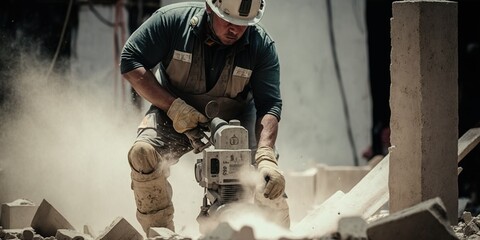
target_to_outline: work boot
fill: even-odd
[[[149,228],[154,227],[164,227],[169,229],[173,231],[174,233],[175,229],[173,219],[174,210],[173,205],[169,205],[168,207],[162,210],[160,210],[154,213],[144,214],[140,212],[137,209],[136,217],[146,234],[148,235]]]
[[[254,199],[254,203],[258,206],[264,210],[267,216],[267,219],[272,220],[276,224],[287,229],[290,229],[290,224],[289,207],[287,202],[287,198],[285,194],[275,199],[271,200],[264,197],[263,193],[256,192]]]
[[[150,227],[164,227],[174,231],[173,215],[174,211],[173,205],[171,200],[172,196],[172,190],[171,186],[167,180],[169,173],[169,167],[164,164],[160,156],[150,144],[141,142],[136,142],[132,147],[128,156],[131,169],[131,177],[132,183],[131,187],[134,193],[137,209],[137,219],[147,234]]]

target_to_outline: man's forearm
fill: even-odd
[[[270,114],[267,114],[262,117],[258,119],[257,120],[256,125],[256,129],[257,143],[258,141],[257,147],[267,146],[273,148],[275,144],[278,132],[278,119],[274,116]]]
[[[255,156],[255,164],[260,174],[263,178],[265,182],[265,187],[263,191],[263,196],[271,200],[279,198],[284,193],[285,187],[285,179],[278,167],[278,159],[275,152],[274,147],[278,131],[278,119],[274,115],[266,114],[266,115],[258,119],[256,128],[258,139],[258,147]]]
[[[160,85],[151,71],[141,67],[142,68],[137,68],[122,75],[125,79],[129,81],[131,85],[136,91],[138,94],[154,105],[163,110],[167,111],[172,103],[176,98],[171,94],[164,88]]]

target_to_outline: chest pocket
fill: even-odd
[[[212,96],[234,98],[236,98],[239,93],[242,92],[249,82],[252,72],[250,69],[242,68],[237,66],[234,68],[235,53],[237,49],[233,48],[227,55],[225,64],[220,75],[212,89],[207,92],[206,89],[206,80],[203,50],[203,42],[198,40],[194,44],[193,53],[183,52],[178,50],[174,50],[172,58],[166,70],[171,85],[177,89],[185,93],[197,95],[200,94],[206,94]]]
[[[245,87],[249,82],[252,72],[252,70],[243,68],[237,66],[233,71],[232,75],[232,79],[228,82],[226,88],[226,92],[230,97],[235,98],[239,93],[243,91]]]
[[[166,70],[167,74],[168,74],[171,85],[178,89],[181,89],[185,91],[190,93],[197,94],[205,92],[206,85],[204,81],[192,81],[190,75],[202,75],[201,69],[203,66],[203,61],[197,57],[193,58],[192,54],[190,53],[174,50],[172,58]],[[195,65],[201,65],[199,66],[195,66],[192,70],[192,58]]]

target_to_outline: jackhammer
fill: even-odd
[[[253,189],[243,185],[240,179],[242,174],[254,170],[252,163],[252,152],[248,146],[248,130],[241,126],[239,120],[231,120],[228,122],[215,116],[211,121],[209,125],[210,133],[209,142],[214,148],[206,148],[202,150],[203,158],[196,161],[195,168],[195,177],[200,186],[204,188],[203,204],[197,219],[200,228],[200,232],[204,233],[211,225],[211,220],[216,220],[228,207],[231,204],[245,201],[246,202],[253,198]]]

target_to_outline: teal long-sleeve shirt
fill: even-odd
[[[207,38],[208,17],[205,8],[205,2],[188,2],[169,5],[158,10],[129,37],[122,51],[120,67],[122,74],[140,67],[151,69],[158,64],[168,66],[175,50],[192,53],[195,39],[203,41]],[[274,42],[261,26],[256,25],[248,27],[243,36],[232,46],[219,45],[205,48],[204,57],[207,89],[215,84],[224,66],[228,48],[235,47],[236,51],[234,63],[235,65],[252,71],[249,83],[243,90],[252,92],[253,97],[257,111],[257,119],[268,113],[276,116],[280,120],[282,105],[280,90],[280,65]],[[191,24],[191,19],[196,15],[199,20],[198,24]]]

